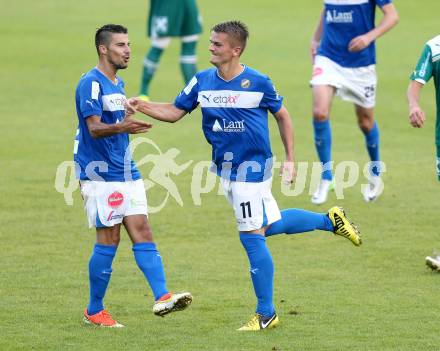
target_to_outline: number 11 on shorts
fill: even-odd
[[[242,207],[242,211],[243,219],[247,218],[246,217],[246,206],[247,208],[247,215],[248,217],[252,217],[250,202],[249,200],[248,202],[244,202],[240,203],[241,209]]]

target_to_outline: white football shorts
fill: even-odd
[[[352,102],[365,108],[374,108],[375,102],[377,79],[375,65],[370,65],[365,67],[353,68],[349,68],[343,67],[326,57],[317,55],[314,62],[312,78],[310,82],[311,86],[322,85],[329,85],[335,87],[337,95],[344,100]]]
[[[94,226],[98,228],[109,227],[122,223],[124,217],[137,214],[148,215],[148,210],[145,189],[143,180],[141,179],[135,181],[119,182],[89,181],[80,181],[81,193],[84,200],[84,206],[90,227]]]
[[[222,185],[224,190],[224,194],[233,208],[237,223],[238,231],[247,231],[256,230],[273,223],[281,219],[281,214],[276,201],[271,192],[272,178],[265,181],[257,183],[245,182],[239,182],[231,181],[221,178]]]

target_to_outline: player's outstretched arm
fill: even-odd
[[[362,50],[369,46],[371,43],[395,26],[399,22],[399,17],[396,9],[394,4],[390,3],[382,7],[381,9],[384,15],[381,21],[378,26],[377,26],[369,32],[362,35],[356,37],[351,40],[348,48],[350,52],[357,52]]]
[[[112,124],[107,124],[102,122],[100,116],[94,115],[86,118],[86,122],[91,136],[94,138],[99,138],[113,135],[121,133],[137,134],[147,132],[152,126],[152,124],[142,121],[134,119],[128,116],[124,118],[123,122]]]
[[[418,81],[412,80],[408,88],[407,94],[409,110],[409,117],[410,123],[413,127],[418,128],[422,127],[426,119],[425,114],[421,108],[419,104],[420,98],[420,92],[424,85]]]
[[[287,184],[292,183],[295,177],[296,173],[294,162],[294,146],[293,128],[289,112],[283,105],[280,110],[273,115],[276,119],[285,151],[285,160],[280,170],[280,174],[283,178],[283,181]]]
[[[186,111],[179,109],[172,103],[167,103],[147,102],[135,97],[130,99],[126,102],[129,106],[137,111],[149,116],[157,120],[172,123],[176,122],[186,115],[187,113]]]

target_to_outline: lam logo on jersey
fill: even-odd
[[[212,128],[212,131],[217,132],[222,132],[223,130],[219,122],[217,121],[219,120],[216,120]]]
[[[244,120],[238,121],[228,121],[225,119],[221,119],[222,123],[220,123],[217,119],[212,127],[212,131],[217,132],[239,133],[246,131],[245,130]]]
[[[326,15],[326,22],[329,23],[353,23],[353,11],[343,12],[342,12],[335,10],[327,10]]]

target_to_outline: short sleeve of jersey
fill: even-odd
[[[380,7],[382,7],[388,4],[392,3],[392,1],[390,0],[376,0],[376,5]]]
[[[273,114],[277,113],[281,108],[282,107],[283,97],[278,94],[272,82],[268,77],[265,82],[263,84],[262,90],[264,94],[262,99],[260,103],[260,107],[262,108],[266,108],[267,109]]]
[[[431,49],[428,44],[426,44],[420,57],[415,70],[413,72],[410,78],[412,80],[417,81],[423,84],[426,84],[432,76],[433,67],[432,60],[432,54]]]
[[[94,115],[101,116],[103,110],[102,103],[100,98],[101,94],[100,87],[98,81],[91,79],[86,78],[78,88],[78,98],[79,106],[81,114],[84,118]]]
[[[189,113],[193,111],[198,105],[198,93],[199,87],[198,83],[197,76],[194,76],[187,85],[180,93],[175,99],[174,104],[177,108],[185,111]]]

